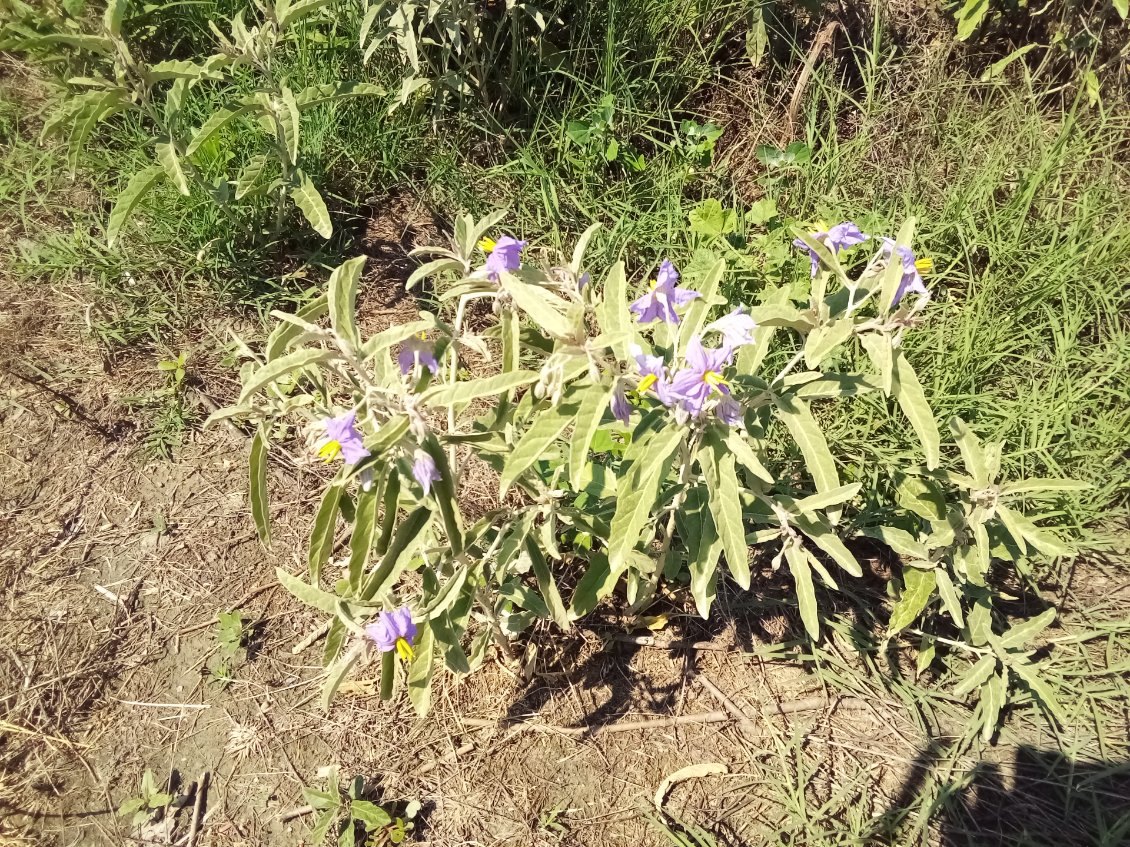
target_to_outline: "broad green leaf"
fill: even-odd
[[[380,563],[370,574],[361,590],[360,597],[363,602],[378,598],[391,588],[425,540],[428,528],[434,516],[429,506],[421,505],[402,521],[393,534],[391,542]]]
[[[629,348],[633,330],[631,315],[627,308],[627,283],[624,262],[617,262],[611,269],[605,279],[602,292],[602,300],[597,309],[598,322],[604,333],[619,340],[612,345],[617,357],[622,360],[628,360],[630,356]]]
[[[923,389],[913,368],[906,359],[902,349],[898,348],[893,352],[894,372],[892,392],[918,437],[926,457],[926,467],[931,470],[936,469],[940,461],[940,436],[933,413],[926,399]]]
[[[396,673],[397,655],[395,651],[389,651],[382,654],[381,659],[380,694],[381,700],[386,702],[392,699],[395,692],[397,675]]]
[[[165,177],[165,169],[159,164],[155,164],[133,175],[124,189],[117,199],[109,217],[106,233],[108,248],[113,248],[124,225],[148,192]]]
[[[588,455],[590,445],[608,406],[611,395],[611,387],[599,384],[590,386],[582,391],[579,401],[579,408],[570,444],[569,455],[570,485],[576,491],[581,490],[582,479],[588,466]]]
[[[437,618],[446,614],[456,602],[467,580],[470,570],[469,565],[465,563],[456,569],[454,573],[445,579],[440,589],[427,605],[423,615],[426,619],[433,621]]]
[[[914,476],[902,476],[897,478],[896,486],[898,503],[918,516],[930,521],[943,521],[946,516],[946,503],[944,491],[933,481]]]
[[[1127,16],[1130,15],[1130,0],[1112,0],[1112,4],[1118,14],[1122,20],[1126,20]]]
[[[550,447],[561,435],[565,428],[572,423],[578,412],[577,404],[563,404],[558,407],[544,410],[538,414],[533,423],[516,443],[503,468],[499,484],[499,499],[504,498],[507,491],[514,482],[538,460],[546,458]]]
[[[1021,622],[1008,629],[1000,638],[1000,645],[1007,649],[1019,648],[1029,644],[1055,620],[1057,611],[1053,606],[1037,616]]]
[[[330,485],[324,493],[315,518],[309,541],[307,558],[308,572],[311,580],[317,583],[323,566],[332,555],[337,518],[343,488],[338,485]]]
[[[1066,556],[1073,555],[1074,550],[1049,531],[1036,526],[1032,521],[1019,512],[998,503],[995,511],[1005,526],[1018,542],[1025,541],[1037,550],[1047,556]]]
[[[436,324],[433,317],[428,317],[420,320],[392,326],[373,335],[363,343],[361,350],[362,358],[366,360],[378,353],[421,333],[426,334],[435,329]]]
[[[989,643],[992,632],[992,613],[991,606],[987,598],[978,596],[967,616],[967,628],[970,640],[973,646],[981,647]]]
[[[995,655],[987,654],[982,656],[954,689],[954,696],[963,697],[982,685],[997,668],[998,661]]]
[[[1004,673],[995,673],[984,684],[981,691],[982,719],[982,739],[985,743],[989,743],[998,725],[1000,712],[1006,701],[1008,684]]]
[[[754,450],[740,433],[731,428],[726,435],[725,440],[726,447],[733,453],[737,461],[741,464],[756,477],[769,484],[774,483],[774,478],[761,462]]]
[[[389,827],[393,820],[386,811],[372,802],[355,799],[351,801],[350,812],[352,819],[360,821],[364,824],[367,832],[376,834],[383,827]]]
[[[287,165],[297,165],[298,161],[301,126],[300,113],[294,93],[288,86],[282,85],[280,93],[280,99],[276,101],[275,112],[276,119],[281,130],[288,157]]]
[[[809,561],[809,554],[801,545],[791,540],[785,540],[785,556],[794,579],[800,613],[806,631],[814,641],[820,638],[819,614]]]
[[[431,694],[431,680],[434,664],[434,637],[429,620],[419,624],[419,633],[415,648],[415,654],[410,666],[408,676],[408,691],[410,700],[418,716],[425,717],[430,708]]]
[[[793,523],[825,553],[829,556],[844,570],[851,575],[858,578],[863,576],[862,567],[848,548],[836,534],[830,525],[821,519],[814,519],[801,514],[793,518]]]
[[[570,619],[575,620],[591,612],[600,601],[611,594],[623,571],[615,572],[611,570],[607,557],[599,553],[593,553],[587,570],[577,583],[571,601],[569,612]]]
[[[575,329],[566,315],[569,304],[548,289],[524,282],[509,274],[502,276],[502,286],[512,297],[516,305],[532,319],[536,325],[549,334],[558,338],[567,339],[575,336]]]
[[[185,60],[166,60],[150,66],[144,73],[148,81],[152,83],[175,79],[185,79],[191,81],[203,79],[210,79],[217,80],[223,78],[219,72],[204,65]]]
[[[545,602],[555,623],[563,629],[568,629],[570,625],[569,616],[565,608],[547,559],[532,536],[527,536],[525,545],[527,553],[530,557],[534,573],[541,595]]]
[[[574,276],[580,276],[584,256],[588,245],[592,237],[601,227],[601,223],[597,222],[587,227],[583,233],[579,236],[575,245],[571,261],[569,267]]]
[[[1092,489],[1094,485],[1083,481],[1067,479],[1055,479],[1033,478],[1002,485],[1000,491],[1001,495],[1007,495],[1026,494],[1030,496],[1038,497],[1042,495],[1068,491],[1082,491]]]
[[[981,74],[980,81],[985,82],[997,78],[1011,64],[1025,55],[1032,50],[1043,45],[1033,42],[1025,45],[1010,53],[1002,59],[994,63]],[[1123,3],[1128,0],[1122,0]]]
[[[915,568],[904,568],[903,573],[904,588],[892,612],[888,627],[888,637],[892,636],[913,623],[927,606],[934,594],[936,586],[936,577],[933,570],[922,570]]]
[[[282,377],[310,366],[323,363],[335,358],[334,352],[320,348],[302,348],[266,364],[253,373],[243,385],[239,401],[243,403],[259,390]]]
[[[252,516],[258,536],[264,545],[270,547],[270,527],[269,500],[267,490],[267,470],[268,458],[266,440],[261,429],[257,429],[251,446],[249,487]]]
[[[308,175],[300,169],[295,168],[295,181],[289,194],[306,219],[318,234],[327,239],[332,235],[333,227],[329,213],[324,201]]]
[[[879,306],[880,311],[885,313],[890,310],[902,278],[902,264],[897,253],[893,251],[881,279]],[[916,220],[912,217],[907,219],[901,227],[896,239],[896,246],[909,247],[912,243]]]
[[[330,614],[338,614],[343,607],[350,611],[367,611],[370,607],[364,604],[351,601],[347,604],[334,594],[325,591],[300,579],[281,568],[275,568],[276,575],[283,587],[297,598],[308,605]]]
[[[986,527],[982,522],[972,525],[974,539],[973,556],[966,562],[973,565],[976,570],[976,575],[974,581],[978,584],[984,584],[985,577],[988,573],[991,561],[991,552]]]
[[[844,343],[852,336],[854,329],[854,321],[848,318],[834,320],[827,324],[818,326],[811,331],[805,340],[804,351],[806,366],[811,369],[815,369],[831,352]]]
[[[536,371],[523,370],[470,380],[449,385],[442,385],[427,390],[421,396],[421,402],[431,405],[441,405],[445,406],[463,404],[479,398],[496,396],[517,387],[535,382],[539,379],[540,374]]]
[[[338,617],[333,617],[330,622],[330,626],[327,632],[323,653],[323,666],[328,667],[334,663],[340,654],[341,649],[346,639],[347,630],[342,620]]]
[[[616,573],[622,572],[627,563],[628,557],[638,541],[642,530],[649,519],[670,459],[682,440],[682,434],[679,429],[672,427],[633,442],[633,446],[640,444],[646,445],[646,456],[632,462],[628,472],[619,479],[615,513],[612,522],[608,553],[611,570]]]
[[[396,528],[396,522],[399,512],[398,505],[402,486],[401,477],[394,467],[390,467],[389,472],[384,484],[381,525],[379,534],[375,543],[375,552],[380,556],[384,557],[393,539]]]
[[[442,447],[435,436],[430,436],[424,442],[422,446],[434,461],[440,478],[432,483],[432,494],[438,505],[451,554],[458,555],[463,551],[463,530],[460,510],[456,501],[455,475],[450,467],[446,451]]]
[[[700,334],[712,307],[719,298],[719,287],[726,270],[726,261],[720,257],[695,288],[701,295],[692,301],[679,327],[679,348],[684,351],[693,335]]]
[[[879,376],[879,385],[884,394],[891,396],[893,389],[894,367],[894,353],[891,338],[883,333],[867,333],[860,336],[860,340]]]
[[[355,350],[360,344],[360,337],[356,319],[356,298],[359,280],[367,257],[363,255],[346,261],[332,271],[327,288],[329,313],[332,329]]]
[[[367,491],[363,489],[357,493],[356,512],[350,542],[350,554],[348,562],[348,572],[351,591],[356,595],[360,590],[363,577],[367,569],[370,551],[372,548],[377,528],[380,493],[377,486],[373,485]]]
[[[545,601],[534,591],[529,588],[519,579],[512,579],[499,585],[498,590],[499,594],[522,608],[531,612],[542,619],[550,619],[550,613]]]
[[[155,147],[155,153],[158,161],[168,178],[177,188],[182,195],[189,196],[190,192],[189,185],[178,155],[174,146],[170,141],[165,140],[157,143]]]
[[[726,556],[727,566],[732,576],[742,589],[748,590],[750,585],[749,549],[745,539],[745,528],[734,456],[715,429],[707,432],[704,449],[699,455],[709,494],[709,504],[714,524]]]
[[[834,460],[822,430],[814,418],[808,405],[804,401],[786,395],[777,398],[776,413],[785,424],[801,452],[818,492],[829,492],[840,488],[840,483]],[[833,523],[838,522],[838,513],[830,511],[829,516]]]
[[[990,483],[988,465],[984,451],[979,440],[962,419],[954,416],[949,423],[950,429],[954,436],[966,468],[978,487],[984,487]]]
[[[190,157],[205,143],[225,126],[238,116],[246,113],[249,107],[245,106],[233,107],[226,106],[219,109],[210,116],[193,136],[185,151],[185,156]]]
[[[427,278],[449,272],[463,272],[466,268],[461,261],[449,258],[440,258],[423,264],[416,268],[405,282],[405,290],[412,290],[418,283]]]
[[[957,25],[957,38],[961,41],[967,41],[978,28],[990,10],[990,0],[964,0],[956,15]]]
[[[717,567],[722,550],[722,546],[713,517],[710,511],[708,493],[704,487],[696,485],[687,491],[681,507],[675,514],[677,531],[687,555],[690,574],[690,589],[699,615],[705,620],[716,597]],[[654,567],[648,559],[648,567]],[[678,557],[677,552],[669,554]]]
[[[938,592],[944,607],[957,627],[961,628],[965,625],[959,596],[948,571],[939,567],[936,571],[936,577]]]
[[[1061,726],[1065,727],[1070,725],[1070,718],[1059,702],[1052,689],[1042,676],[1040,667],[1022,660],[1013,662],[1009,666],[1027,685],[1030,690],[1047,712],[1054,716]]]
[[[858,396],[876,390],[877,386],[862,375],[843,373],[826,373],[819,378],[801,384],[796,390],[796,396],[807,399],[826,399]]]

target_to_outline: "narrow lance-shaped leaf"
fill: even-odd
[[[749,549],[746,543],[744,522],[734,457],[716,431],[710,431],[707,436],[704,449],[699,456],[705,474],[709,497],[710,510],[725,553],[728,569],[741,588],[748,590],[751,578],[749,563]]]
[[[324,494],[315,517],[313,528],[310,535],[307,558],[308,572],[312,581],[318,582],[322,567],[332,554],[337,517],[339,510],[340,500],[343,490],[341,486],[331,484]]]
[[[561,338],[570,338],[576,332],[565,313],[569,305],[550,290],[523,282],[508,274],[503,279],[503,287],[512,297],[516,305],[524,312],[539,326],[551,335]]]
[[[801,452],[818,492],[827,492],[841,487],[834,460],[824,435],[806,403],[793,397],[783,396],[778,398],[776,409],[778,415],[785,424]],[[833,523],[838,522],[839,510],[830,510],[828,514]]]
[[[430,388],[421,395],[421,403],[445,406],[463,404],[482,397],[492,397],[518,387],[536,382],[541,375],[536,371],[521,370]]]
[[[787,561],[794,579],[801,618],[807,633],[814,640],[819,638],[819,614],[807,551],[797,542],[791,539],[786,539],[784,548]]]
[[[986,744],[990,741],[997,727],[1001,710],[1006,700],[1008,684],[1004,673],[998,673],[991,676],[982,687],[981,701],[982,709],[982,739]]]
[[[257,430],[252,443],[250,462],[250,500],[253,519],[258,536],[264,545],[270,546],[270,528],[269,501],[267,491],[267,470],[268,458],[266,442],[262,430]]]
[[[565,608],[547,559],[532,536],[526,536],[526,552],[530,557],[532,566],[539,590],[556,624],[564,629],[568,628],[570,624],[569,616]]]
[[[606,276],[602,293],[602,301],[597,310],[598,321],[603,332],[616,340],[612,346],[619,360],[628,360],[632,327],[630,315],[627,308],[627,283],[624,262],[617,262]]]
[[[406,567],[415,553],[424,542],[428,527],[434,516],[432,510],[426,505],[421,505],[402,521],[393,534],[392,539],[379,564],[370,574],[364,584],[360,593],[361,600],[367,601],[377,598],[390,588]]]
[[[808,368],[815,369],[830,353],[849,339],[854,331],[854,322],[848,318],[843,318],[814,328],[806,339],[804,348],[805,362]]]
[[[350,543],[350,554],[348,564],[349,583],[352,591],[356,594],[360,589],[367,566],[377,527],[378,507],[380,500],[379,486],[373,485],[367,490],[362,489],[357,496],[356,511]]]
[[[335,354],[331,351],[320,348],[302,348],[268,363],[249,376],[242,387],[239,403],[243,403],[259,390],[282,377],[310,366],[326,362],[334,358]]]
[[[949,423],[950,429],[954,436],[965,465],[968,472],[978,486],[982,487],[990,484],[989,476],[988,463],[983,449],[978,438],[961,418],[953,417]]]
[[[981,685],[997,669],[998,661],[994,655],[988,654],[982,656],[962,680],[954,689],[954,696],[963,697]]]
[[[683,438],[680,430],[672,427],[646,438],[647,455],[634,462],[618,486],[620,492],[616,502],[616,509],[611,526],[611,535],[608,553],[610,565],[613,572],[621,572],[626,565],[629,553],[634,549],[644,526],[648,521],[670,458]]]
[[[534,422],[518,441],[505,464],[500,478],[499,489],[500,501],[515,480],[538,460],[546,457],[547,450],[560,436],[564,430],[576,417],[579,407],[575,404],[563,404],[556,408],[546,410],[538,414]]]
[[[159,163],[165,171],[166,175],[182,195],[187,196],[191,193],[186,175],[181,164],[180,159],[172,142],[166,139],[157,143],[155,147],[155,153]]]
[[[1040,667],[1025,661],[1015,661],[1009,665],[1010,669],[1016,673],[1023,680],[1045,710],[1049,713],[1063,726],[1069,726],[1071,722],[1069,716],[1063,708],[1048,682],[1043,678]]]
[[[892,385],[892,392],[915,432],[923,448],[926,458],[926,467],[931,470],[936,469],[940,461],[940,436],[934,416],[914,369],[906,359],[901,347],[893,353],[894,371],[894,379]]]
[[[360,345],[360,337],[356,319],[356,299],[359,279],[367,257],[362,255],[349,260],[334,269],[330,277],[327,288],[329,310],[331,325],[336,333],[355,349]]]
[[[893,389],[893,378],[894,370],[892,341],[889,336],[879,333],[867,333],[860,336],[860,341],[878,373],[880,387],[886,396],[890,396]]]
[[[250,107],[246,106],[232,107],[226,106],[220,108],[210,116],[193,136],[186,148],[185,157],[191,157],[199,148],[236,117],[247,112]]]
[[[290,196],[315,231],[324,238],[329,238],[333,232],[333,225],[327,208],[323,199],[310,178],[300,169],[295,169],[295,181],[290,192]]]
[[[584,390],[580,399],[578,412],[570,444],[569,460],[570,484],[574,490],[579,490],[587,467],[589,448],[602,419],[611,395],[610,387],[602,385],[594,385]]]
[[[160,164],[155,164],[133,175],[125,188],[116,200],[114,207],[110,214],[106,234],[108,247],[112,249],[117,240],[122,228],[147,193],[166,176],[164,169]]]
[[[1053,607],[1047,609],[1039,615],[1014,625],[1001,636],[1000,641],[1001,646],[1007,649],[1019,648],[1029,644],[1055,620],[1057,610]]]
[[[419,625],[419,634],[415,648],[415,654],[409,669],[408,680],[409,698],[418,716],[425,717],[430,708],[431,694],[431,680],[434,663],[434,638],[430,622],[425,621]]]

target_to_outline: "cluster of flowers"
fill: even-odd
[[[720,335],[720,347],[704,347],[701,333],[692,336],[680,360],[682,366],[671,370],[663,356],[648,353],[635,344],[631,351],[639,373],[635,377],[617,376],[610,403],[611,413],[626,426],[632,413],[629,391],[638,399],[653,396],[682,422],[700,418],[710,411],[722,422],[733,427],[741,421],[743,411],[723,373],[732,365],[737,348],[754,343],[753,332],[758,324],[740,307],[706,326],[704,332]],[[640,324],[663,322],[678,327],[681,323],[680,310],[702,295],[678,284],[681,276],[672,262],[664,259],[647,292],[628,305]],[[382,613],[364,631],[382,653],[395,651],[405,661],[411,660],[417,629],[408,605]],[[354,465],[370,455],[357,428],[355,411],[323,420],[326,436],[318,452],[328,462],[339,456],[346,464]],[[479,246],[488,255],[481,274],[497,284],[501,273],[515,271],[521,267],[521,253],[527,242],[504,235],[497,240],[483,239]],[[884,237],[882,250],[885,260],[897,253],[903,273],[892,307],[909,293],[929,296],[920,273],[929,269],[928,261],[916,261],[912,251]],[[439,369],[435,345],[422,333],[402,344],[398,357],[399,370],[407,378],[416,378],[426,368],[433,376]],[[810,235],[836,254],[869,239],[855,223],[845,222]],[[441,477],[432,455],[417,447],[413,453],[412,474],[426,495]],[[819,272],[819,255],[803,239],[797,239],[793,245],[809,253],[813,277]],[[582,289],[590,278],[586,272],[579,280]]]

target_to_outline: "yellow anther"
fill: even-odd
[[[482,237],[478,243],[478,247],[485,252],[489,253],[493,251],[497,245],[496,241],[488,237]]]
[[[722,386],[726,386],[727,384],[723,377],[715,371],[706,371],[703,376],[703,381],[717,390]]]
[[[399,656],[406,662],[411,661],[414,657],[414,651],[410,643],[402,637],[397,639],[396,644],[396,650]]]
[[[648,374],[641,379],[638,386],[638,392],[642,394],[654,386],[658,380],[655,374]]]
[[[319,450],[318,455],[327,463],[331,462],[340,454],[342,447],[340,443],[336,440],[328,440]]]
[[[930,258],[916,259],[915,266],[919,273],[924,275],[932,273],[934,269],[934,261]]]

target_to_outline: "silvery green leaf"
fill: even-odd
[[[991,6],[988,0],[965,0],[956,13],[957,27],[957,40],[964,41],[969,39],[981,24],[990,10]]]
[[[343,610],[353,613],[366,613],[372,610],[370,605],[353,601],[346,603],[335,595],[325,591],[302,580],[281,568],[275,568],[276,575],[283,587],[297,598],[308,605],[330,614],[337,614]]]
[[[639,435],[640,427],[631,447],[640,447],[640,458],[632,461],[626,473],[622,471],[618,486],[616,509],[612,522],[608,551],[610,566],[613,572],[621,572],[626,565],[628,557],[639,540],[641,531],[648,522],[670,459],[683,439],[679,429],[671,427],[654,434]]]
[[[364,647],[363,642],[359,642],[343,656],[337,660],[328,670],[322,689],[320,702],[323,710],[328,712],[334,696],[350,670],[363,653]]]
[[[502,288],[510,294],[516,305],[532,319],[536,325],[549,334],[558,338],[567,339],[572,338],[576,333],[577,328],[571,323],[567,316],[569,304],[547,289],[521,281],[512,274],[502,273]]]
[[[827,492],[839,489],[840,483],[834,460],[824,435],[805,401],[785,395],[777,398],[776,409],[777,415],[785,424],[800,450],[818,492]],[[829,518],[834,523],[838,522],[838,511],[829,511]]]
[[[813,640],[819,639],[820,630],[818,608],[809,561],[809,554],[800,544],[787,538],[784,545],[785,556],[794,579],[800,613],[806,631]]]
[[[804,351],[806,366],[814,369],[834,350],[846,342],[852,335],[854,331],[854,322],[849,318],[844,318],[814,327],[805,340]]]
[[[725,438],[726,447],[734,454],[737,461],[741,464],[755,476],[768,484],[772,484],[774,479],[770,472],[764,467],[756,453],[738,430],[730,429]]]
[[[913,368],[906,359],[902,349],[898,348],[893,352],[894,373],[892,392],[919,439],[926,457],[926,467],[931,470],[937,468],[940,461],[940,437],[932,410],[929,405],[922,387]]]
[[[967,616],[967,628],[972,646],[982,647],[988,643],[992,634],[992,611],[988,598],[978,596]]]
[[[1055,620],[1057,611],[1053,606],[1037,616],[1021,622],[1013,626],[1000,636],[1000,645],[1007,649],[1014,649],[1028,645]]]
[[[856,496],[862,486],[860,483],[854,483],[805,497],[793,503],[793,508],[800,513],[811,513],[826,509],[849,501]]]
[[[522,608],[529,611],[543,619],[550,619],[550,613],[543,599],[535,592],[529,588],[519,579],[511,579],[498,585],[498,594]]]
[[[337,485],[330,485],[324,493],[316,515],[308,546],[307,562],[310,578],[314,583],[319,580],[321,569],[332,553],[338,513],[343,489]]]
[[[1004,484],[1000,490],[1001,495],[1007,495],[1026,494],[1031,497],[1038,497],[1068,491],[1082,491],[1092,489],[1094,485],[1083,481],[1067,479],[1055,479],[1033,478]]]
[[[574,490],[581,490],[582,479],[589,464],[588,460],[589,448],[608,406],[612,390],[610,386],[598,384],[583,389],[580,395],[578,412],[570,444],[569,455],[570,484]]]
[[[982,716],[982,739],[985,743],[989,743],[997,727],[1001,710],[1006,701],[1008,684],[1004,672],[999,672],[990,676],[982,687],[981,694]]]
[[[535,382],[539,379],[539,372],[522,370],[429,388],[421,396],[421,402],[430,405],[448,406],[466,403],[482,397],[492,397],[515,388]]]
[[[183,196],[188,196],[190,192],[188,181],[181,165],[179,157],[173,144],[166,139],[158,142],[155,146],[155,153],[158,161],[168,178]]]
[[[334,0],[294,0],[290,2],[282,0],[276,7],[277,21],[280,29],[284,29],[312,13],[329,5]],[[284,11],[278,12],[279,7],[284,7]]]
[[[111,37],[118,38],[121,34],[122,23],[125,13],[128,6],[129,0],[108,0],[103,16],[103,27]]]
[[[936,568],[936,579],[938,591],[944,607],[957,627],[961,628],[965,625],[959,596],[948,571],[943,568]]]
[[[269,500],[267,490],[267,450],[266,441],[262,429],[258,429],[252,443],[250,461],[250,480],[249,485],[251,509],[256,530],[260,539],[265,546],[270,546],[270,527]]]
[[[707,491],[701,486],[694,486],[688,490],[681,507],[675,514],[677,530],[687,552],[691,594],[695,602],[698,614],[704,619],[708,618],[710,609],[716,596],[717,572],[718,561],[722,552],[722,546],[713,517],[710,511]]]
[[[729,451],[716,429],[708,430],[699,458],[709,493],[709,505],[714,524],[726,556],[726,563],[731,575],[741,588],[748,590],[750,585],[749,549],[745,539],[745,531],[734,454]]]
[[[383,553],[381,561],[367,578],[360,593],[361,600],[366,601],[379,598],[391,588],[424,542],[434,515],[428,505],[421,505],[400,522],[393,534],[387,550]]]
[[[328,305],[331,325],[335,332],[355,350],[361,342],[356,321],[356,298],[359,280],[367,257],[363,255],[348,260],[333,270],[327,285]]]
[[[268,362],[276,359],[286,351],[290,343],[304,331],[300,324],[282,321],[269,334],[265,349],[265,355]],[[318,319],[327,313],[328,305],[328,298],[324,295],[320,295],[302,308],[294,316],[304,322],[310,322]]]
[[[263,154],[257,154],[250,159],[247,164],[240,172],[237,178],[235,188],[235,199],[240,200],[252,193],[256,189],[258,181],[268,161],[268,157]]]
[[[447,258],[442,258],[427,262],[414,270],[405,283],[405,290],[411,290],[421,281],[430,277],[449,272],[464,272],[466,268],[461,260]]]
[[[829,373],[822,375],[818,378],[800,385],[795,392],[796,396],[807,399],[825,399],[858,396],[876,390],[877,386],[861,374]]]
[[[259,390],[282,377],[310,366],[327,362],[337,356],[332,351],[320,348],[302,348],[266,364],[253,373],[243,386],[238,403],[243,403]]]
[[[985,654],[979,660],[954,689],[954,696],[963,697],[982,685],[997,668],[998,664],[997,658],[991,654]]]
[[[499,488],[499,499],[502,500],[510,486],[528,469],[537,461],[548,458],[550,447],[561,435],[565,428],[573,422],[578,412],[578,406],[574,403],[564,403],[558,407],[547,409],[539,413],[532,424],[516,443],[513,450],[507,459],[500,477]]]
[[[367,96],[385,96],[388,92],[379,85],[355,81],[332,83],[309,86],[296,94],[295,101],[297,108],[301,112],[314,107],[352,97]]]
[[[720,257],[713,265],[701,281],[696,284],[695,288],[701,296],[692,301],[680,324],[678,337],[680,349],[685,349],[692,336],[701,333],[712,306],[719,301],[719,287],[726,270],[726,261]]]
[[[986,487],[990,482],[987,460],[979,440],[964,421],[958,417],[952,417],[949,423],[950,429],[953,434],[967,470],[977,487]]]
[[[380,493],[377,486],[373,485],[368,490],[362,489],[357,493],[354,522],[349,544],[350,552],[347,571],[351,591],[356,595],[360,590],[363,577],[367,570],[369,558],[377,528]]]
[[[329,238],[333,232],[333,225],[327,208],[320,194],[309,177],[300,169],[295,169],[295,179],[290,192],[291,197],[315,231],[324,238]]]
[[[624,262],[617,262],[610,270],[605,279],[602,291],[602,300],[597,309],[598,322],[603,332],[609,336],[620,340],[612,345],[617,357],[626,361],[630,355],[629,350],[630,340],[633,336],[632,322],[627,306],[627,283]]]
[[[793,519],[793,523],[818,547],[831,558],[844,570],[854,577],[862,577],[862,567],[847,547],[836,534],[830,525],[821,519],[808,517],[802,513]]]
[[[590,225],[579,237],[575,246],[569,268],[574,276],[580,275],[584,257],[588,244],[595,232],[601,228],[601,224],[597,222]]]
[[[469,257],[480,240],[500,222],[504,219],[509,212],[509,208],[500,208],[486,215],[476,223],[468,216],[466,231],[466,244],[459,244],[464,256]]]
[[[218,80],[223,78],[219,72],[203,65],[185,60],[166,60],[151,66],[143,73],[150,84],[167,80],[181,78],[191,81],[206,79]]]
[[[892,342],[890,337],[881,333],[865,333],[859,337],[862,344],[878,373],[880,387],[887,396],[891,395],[893,388],[894,367]]]
[[[563,629],[568,629],[570,625],[570,618],[565,608],[548,562],[538,545],[531,536],[527,536],[525,545],[527,553],[530,557],[534,574],[542,597],[555,623]]]
[[[446,613],[454,605],[468,578],[470,567],[466,562],[457,568],[452,574],[445,579],[439,591],[428,603],[422,616],[428,620],[432,620]]]
[[[899,528],[886,526],[873,526],[859,530],[862,535],[882,541],[895,552],[902,556],[925,560],[929,559],[929,550],[905,530]]]
[[[386,0],[378,0],[368,6],[362,19],[359,34],[359,41],[358,45],[359,49],[365,49],[366,43],[370,31],[376,19],[386,4]]]
[[[946,515],[946,502],[944,493],[937,484],[930,480],[915,476],[905,475],[898,479],[896,484],[898,503],[918,516],[930,521],[943,521]]]
[[[904,588],[892,612],[888,627],[888,637],[892,636],[908,626],[916,620],[932,599],[936,586],[936,571],[908,568],[903,570]]]
[[[430,709],[431,695],[431,680],[434,664],[434,636],[429,621],[424,621],[418,627],[419,631],[415,648],[415,653],[408,671],[408,688],[409,698],[418,716],[424,718]]]
[[[280,92],[280,98],[275,104],[275,114],[283,135],[283,139],[288,155],[287,165],[296,165],[298,161],[301,119],[296,99],[293,91],[287,86],[283,85]]]
[[[1043,708],[1049,713],[1054,716],[1061,726],[1069,726],[1072,721],[1059,702],[1053,691],[1041,674],[1041,668],[1025,660],[1019,660],[1011,663],[1008,667],[1021,678]]]
[[[772,340],[776,333],[776,326],[759,322],[753,333],[755,340],[754,344],[741,346],[738,351],[737,364],[739,373],[752,374],[757,371],[768,352]],[[763,305],[754,309],[761,309],[777,307],[783,308],[788,306],[788,289],[782,287],[768,288],[763,297]]]
[[[607,557],[599,553],[593,553],[590,557],[588,568],[577,583],[570,603],[569,618],[575,620],[582,617],[592,611],[599,601],[610,595],[618,582],[623,570],[614,573],[610,567]]]
[[[243,105],[239,106],[226,106],[219,109],[210,116],[193,136],[185,150],[185,156],[190,157],[206,142],[234,119],[248,111],[248,106]]]
[[[1048,530],[1038,527],[1024,515],[1017,511],[998,503],[996,509],[996,513],[1009,531],[1019,543],[1021,539],[1027,542],[1038,551],[1048,556],[1066,556],[1073,555],[1075,551],[1052,533]]]
[[[118,197],[110,214],[106,232],[107,246],[112,249],[117,240],[123,226],[149,191],[166,176],[162,165],[156,164],[138,172],[131,177],[126,187]]]

